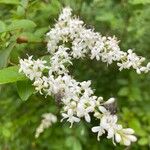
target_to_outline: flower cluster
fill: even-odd
[[[50,113],[46,113],[42,115],[43,118],[40,125],[39,126],[36,130],[36,132],[35,137],[38,138],[40,134],[45,130],[43,129],[49,128],[52,124],[57,122],[57,117],[54,115]]]
[[[129,128],[124,129],[122,126],[123,125],[117,124],[117,120],[118,120],[117,116],[115,115],[110,114],[110,112],[106,110],[106,108],[102,106],[99,106],[99,109],[103,114],[100,121],[100,125],[98,126],[93,127],[92,130],[94,132],[98,132],[97,138],[99,141],[99,137],[103,135],[105,132],[106,130],[108,134],[107,133],[107,138],[109,139],[113,138],[112,139],[115,146],[115,140],[117,143],[121,143],[120,142],[127,146],[128,146],[132,143],[130,142],[135,142],[137,140],[135,136],[131,134],[134,134],[134,130]],[[115,99],[111,98],[109,100],[105,102],[105,104],[109,104],[109,103],[111,104],[114,100]]]
[[[77,18],[72,16],[71,9],[68,7],[63,9],[62,13],[60,14],[59,18],[54,27],[47,33],[48,45],[47,43],[48,51],[51,55],[50,59],[48,63],[46,61],[38,59],[39,60],[33,60],[31,55],[28,59],[20,60],[20,69],[19,71],[24,73],[30,80],[32,80],[36,90],[42,94],[53,96],[57,102],[61,103],[62,109],[61,113],[62,115],[62,120],[60,121],[66,120],[70,123],[72,128],[73,123],[77,123],[83,118],[86,122],[91,123],[91,116],[99,120],[99,126],[92,127],[92,132],[96,132],[99,133],[97,137],[99,141],[99,137],[106,133],[108,139],[112,139],[115,145],[115,142],[123,144],[127,146],[136,141],[136,137],[133,135],[134,131],[128,127],[124,129],[121,125],[117,123],[118,118],[116,114],[115,99],[111,98],[106,101],[103,100],[103,97],[95,96],[93,89],[89,86],[91,85],[91,81],[78,82],[69,74],[68,65],[72,65],[71,59],[76,59],[88,57],[92,59],[100,60],[109,64],[110,64],[116,61],[118,66],[119,66],[119,70],[132,68],[136,70],[137,73],[146,72],[150,71],[150,62],[145,66],[141,66],[145,58],[137,56],[132,50],[128,50],[127,52],[121,51],[117,41],[115,37],[108,37],[102,36],[98,33],[91,29],[87,29],[82,21]],[[42,121],[42,125],[37,129],[37,137],[43,130],[43,129],[48,127],[51,123],[45,125],[45,121]]]
[[[94,31],[94,29],[86,29],[84,22],[75,17],[72,17],[71,11],[73,11],[69,8],[64,8],[61,15],[59,17],[58,21],[52,29],[47,33],[48,41],[48,51],[52,54],[54,54],[57,49],[58,51],[58,46],[60,42],[64,44],[68,43],[69,42],[71,43],[70,52],[70,56],[77,59],[82,58],[89,56],[92,59],[100,60],[107,63],[108,64],[110,64],[116,61],[119,68],[120,69],[118,70],[134,68],[139,75],[142,71],[143,72],[147,73],[150,69],[150,64],[149,62],[146,66],[142,66],[143,61],[144,62],[145,58],[140,56],[137,56],[130,48],[127,52],[121,51],[119,45],[118,46],[119,41],[117,41],[116,37],[109,37],[103,36],[99,33]]]
[[[24,72],[25,75],[31,80],[35,79],[39,79],[42,75],[43,70],[46,68],[44,64],[47,62],[45,61],[43,61],[39,59],[38,60],[34,60],[33,62],[32,57],[31,55],[28,59],[27,59],[22,60],[21,58],[20,62],[21,66],[20,67],[19,72]]]

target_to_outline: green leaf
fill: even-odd
[[[18,93],[20,97],[23,101],[25,101],[32,95],[34,91],[34,86],[33,88],[32,84],[30,80],[24,80],[22,81],[18,81],[17,84]]]
[[[27,79],[25,75],[21,73],[17,72],[19,71],[19,66],[15,66],[11,67],[5,68],[1,70],[0,71],[0,84],[11,83],[22,80],[26,80]]]
[[[5,31],[6,27],[5,28],[5,23],[4,22],[0,20],[0,33]]]
[[[76,138],[72,136],[71,136],[67,138],[66,141],[66,146],[73,150],[82,150],[82,147],[80,141]]]
[[[132,118],[134,119],[130,120],[129,125],[131,127],[135,130],[136,134],[140,136],[145,136],[146,135],[146,131],[144,130],[143,129],[142,125],[138,119],[136,118]]]
[[[20,4],[25,8],[27,8],[29,1],[30,0],[21,0]],[[30,2],[31,4],[31,1]]]
[[[73,150],[82,150],[82,148],[81,144],[79,140],[75,138],[74,142],[73,143]]]
[[[0,130],[2,130],[2,133],[4,137],[8,138],[12,135],[11,134],[10,130],[4,127]]]
[[[119,96],[127,96],[129,94],[129,90],[128,87],[124,87],[120,89],[118,93]]]
[[[27,38],[29,42],[36,42],[41,41],[40,37],[39,36],[32,34],[34,33],[28,32],[24,32],[19,35]]]
[[[19,0],[0,0],[0,3],[5,4],[13,4],[14,5],[19,4]]]
[[[19,5],[17,8],[16,14],[19,16],[24,16],[25,14],[25,8]]]
[[[98,16],[96,16],[96,20],[99,21],[109,21],[114,19],[114,14],[113,16],[112,12],[106,12],[108,13],[103,13]]]
[[[129,3],[134,5],[141,4],[148,4],[149,3],[150,5],[150,0],[130,0]]]
[[[29,29],[37,27],[36,26],[36,25],[33,21],[25,19],[20,19],[22,20],[18,20],[12,21],[12,22],[6,29],[6,30],[2,32],[4,32],[18,29]]]
[[[8,46],[10,47],[8,47],[4,50],[1,50],[0,53],[0,69],[2,69],[2,68],[7,66],[8,59],[11,52],[14,46],[14,43],[12,43]]]
[[[46,27],[42,27],[44,28],[37,29],[34,34],[35,37],[35,35],[40,37],[45,36],[45,33],[48,32],[48,28]]]
[[[144,145],[148,144],[149,142],[148,138],[144,137],[145,138],[141,138],[138,142],[138,144],[143,146]]]

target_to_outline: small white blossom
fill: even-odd
[[[73,111],[74,110],[69,109],[67,113],[68,114],[62,113],[63,118],[62,121],[65,119],[68,119],[66,120],[72,124],[70,126],[71,128],[74,122],[79,122],[80,120],[80,119],[74,116]]]
[[[77,107],[77,116],[79,117],[83,117],[84,115],[85,120],[88,122],[92,121],[91,120],[89,113],[92,112],[93,112],[93,111],[92,107],[89,107],[85,108],[84,104],[79,103]]]
[[[102,136],[105,132],[105,130],[100,126],[96,126],[92,128],[92,132],[96,133],[97,131],[98,133],[97,138],[98,142],[100,140],[100,136]]]
[[[59,21],[63,20],[67,20],[71,17],[72,13],[71,14],[72,9],[68,7],[66,7],[66,9],[65,7],[59,17]]]

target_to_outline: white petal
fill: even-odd
[[[108,138],[109,139],[114,137],[114,131],[111,127],[108,131],[107,139]]]
[[[73,117],[73,119],[75,122],[79,122],[81,120],[79,118],[75,117]]]
[[[85,115],[85,120],[88,122],[92,121],[91,120],[90,115],[88,114]]]
[[[123,144],[127,146],[128,146],[132,143],[131,142],[129,139],[125,138],[123,138]]]
[[[73,116],[73,111],[74,110],[70,109],[68,111],[68,116]]]
[[[103,113],[107,113],[108,112],[105,107],[101,106],[99,106],[99,110]]]
[[[110,104],[114,102],[115,100],[115,98],[111,98],[109,99],[104,103],[106,104]]]
[[[118,117],[115,115],[112,116],[113,120],[113,123],[117,123]]]
[[[121,138],[120,134],[116,133],[115,135],[115,139],[118,144],[121,140]]]
[[[93,126],[91,130],[93,130],[91,131],[95,133],[100,131],[101,127],[99,126],[95,126],[94,128]]]
[[[137,139],[134,135],[128,135],[127,137],[130,141],[134,142],[138,140]]]
[[[64,118],[68,118],[68,115],[64,113],[62,113],[62,115]]]
[[[104,129],[100,127],[100,129],[97,136],[97,139],[99,142],[100,138],[99,137],[103,135],[105,132],[105,130]]]
[[[128,134],[134,134],[134,130],[130,128],[125,128],[127,129],[122,129],[123,133]]]
[[[92,107],[89,107],[85,110],[88,112],[93,112],[94,108],[95,107],[90,106]]]

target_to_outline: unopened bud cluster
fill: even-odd
[[[57,122],[57,117],[51,113],[46,113],[42,115],[42,119],[43,118],[40,125],[39,126],[36,130],[36,132],[35,137],[38,138],[40,134],[45,130],[43,129],[49,128],[52,124]]]

